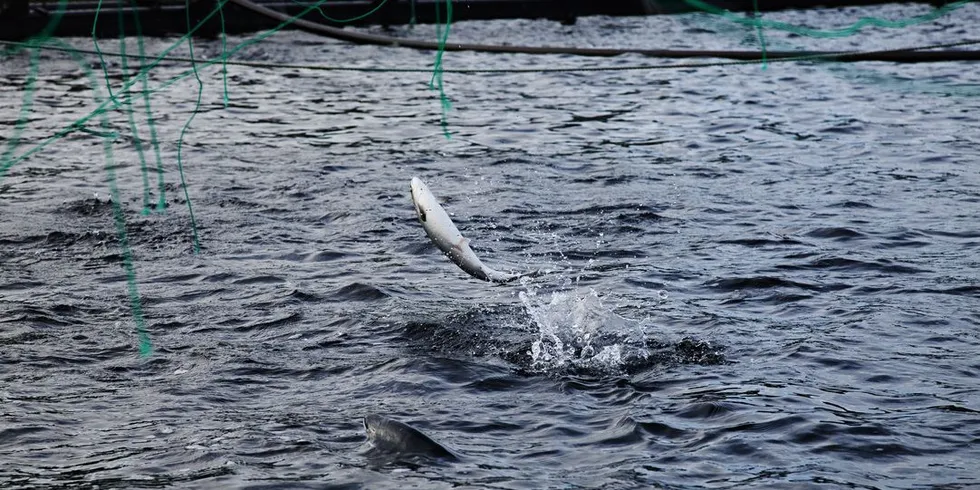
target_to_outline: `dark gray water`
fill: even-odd
[[[203,102],[183,140],[183,166],[203,249],[194,255],[190,218],[177,171],[177,140],[196,105],[197,84],[192,76],[154,93],[151,101],[165,172],[167,212],[143,215],[142,174],[125,112],[112,112],[113,156],[152,354],[141,359],[111,202],[102,137],[76,131],[8,170],[0,190],[0,488],[452,488],[836,488],[974,488],[980,485],[980,359],[980,220],[980,66],[971,62],[918,65],[780,63],[769,65],[585,73],[445,75],[450,139],[442,137],[439,100],[426,73],[368,73],[228,66],[229,107],[223,107],[221,69],[202,68]],[[639,19],[583,19],[575,27],[535,21],[458,24],[452,30],[459,40],[615,46],[745,48],[755,42],[754,31],[701,15]],[[20,154],[93,111],[96,105],[85,71],[65,54],[45,53]],[[414,215],[408,192],[411,176],[424,178],[486,263],[503,270],[551,272],[516,284],[491,286],[466,276],[430,245]],[[287,32],[244,50],[239,58],[292,64],[430,67],[434,54],[338,44]],[[373,412],[413,424],[461,457],[457,462],[377,458],[367,442],[361,419]],[[875,29],[825,45],[877,48],[962,40],[980,19],[975,3],[934,23],[899,30]],[[451,53],[445,68],[608,66],[668,63],[642,58],[591,59]],[[9,143],[23,100],[30,58],[21,54],[0,64],[0,135]],[[844,27],[862,16],[909,17],[928,10],[923,5],[773,14],[772,18],[819,27]],[[824,46],[820,41],[771,32],[771,48]],[[164,64],[150,74],[153,89],[181,74],[186,65]],[[215,56],[222,49],[218,41],[196,44],[195,56]],[[114,89],[122,84],[118,59],[108,67]],[[158,53],[175,40],[148,40],[148,51]],[[136,114],[141,138],[149,139],[145,116]],[[151,204],[160,197],[151,172]]]

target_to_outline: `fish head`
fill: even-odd
[[[419,219],[422,223],[426,223],[426,209],[428,201],[434,198],[425,183],[420,179],[414,176],[411,181],[411,193],[413,202]]]
[[[368,438],[373,440],[375,438],[378,428],[385,419],[381,416],[376,414],[369,414],[363,418],[363,425]]]

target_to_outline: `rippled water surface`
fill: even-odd
[[[181,132],[195,110],[199,84],[193,74],[168,86],[188,65],[164,62],[149,75],[151,111],[165,173],[162,197],[155,172],[148,172],[148,211],[163,197],[166,211],[145,213],[139,143],[151,169],[157,166],[142,98],[135,98],[137,138],[121,103],[103,126],[97,116],[8,170],[0,190],[0,488],[324,488],[746,488],[977,488],[980,456],[980,308],[980,66],[973,62],[911,65],[799,63],[597,72],[445,74],[450,140],[442,136],[440,98],[428,85],[431,73],[373,73],[227,66],[227,108],[220,66],[199,69],[203,99],[179,146]],[[572,27],[540,20],[454,24],[456,39],[536,44],[732,49],[757,48],[757,31],[696,16],[582,20]],[[89,74],[66,53],[44,52],[23,133],[16,126],[29,80],[30,55],[20,54],[0,63],[0,132],[5,146],[21,135],[20,155],[91,113],[97,105],[89,76],[121,93],[122,63],[109,56],[107,72],[88,55]],[[345,45],[290,31],[242,49],[235,59],[340,66],[431,67],[434,53]],[[485,262],[501,270],[545,272],[515,283],[494,286],[466,276],[428,242],[408,197],[411,176],[424,178]],[[974,3],[932,23],[895,30],[876,28],[826,43],[771,31],[771,49],[874,49],[963,40],[980,18]],[[367,441],[361,419],[377,412],[416,426],[460,456],[458,461],[378,457]],[[677,63],[627,56],[610,59],[447,53],[446,69],[627,66]],[[926,6],[883,6],[867,9],[774,13],[771,19],[837,29],[867,15],[902,19],[925,12]],[[110,170],[117,180],[151,354],[142,358],[111,201]],[[178,147],[201,248],[195,255],[192,221],[177,166]],[[200,41],[194,56],[217,57],[221,41]],[[147,40],[147,51],[158,54],[176,40]],[[397,33],[432,38],[434,28],[419,26]],[[104,40],[99,48],[116,52],[120,43]],[[65,41],[90,50],[91,39]]]

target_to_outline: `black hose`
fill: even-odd
[[[470,51],[497,53],[552,54],[568,54],[584,56],[600,56],[607,57],[630,53],[662,58],[720,58],[751,61],[761,61],[764,55],[759,51],[733,51],[597,48],[512,46],[457,43],[447,43],[443,46],[436,42],[407,39],[349,31],[297,18],[255,3],[250,0],[229,0],[241,7],[280,22],[289,22],[298,29],[311,33],[353,43],[409,48],[427,50]],[[765,59],[771,60],[793,58],[814,58],[823,61],[878,61],[911,63],[918,62],[959,61],[980,60],[980,50],[958,50],[924,51],[912,49],[864,52],[784,51],[765,51]]]

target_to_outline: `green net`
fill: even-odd
[[[632,65],[617,64],[604,67],[491,68],[448,70],[443,65],[453,17],[452,0],[435,1],[437,47],[431,68],[318,66],[249,62],[235,59],[236,54],[248,46],[256,44],[311,13],[337,24],[363,20],[381,9],[388,1],[377,2],[360,15],[342,19],[329,16],[324,9],[326,0],[309,4],[293,1],[305,7],[296,15],[229,47],[225,31],[224,7],[229,0],[217,0],[211,9],[193,18],[191,0],[185,3],[186,33],[159,53],[148,54],[135,0],[117,0],[114,19],[102,17],[103,3],[99,0],[91,33],[91,50],[74,47],[52,36],[69,6],[68,0],[60,0],[43,28],[25,41],[3,41],[0,60],[26,56],[28,68],[17,119],[0,155],[0,185],[11,168],[73,133],[83,132],[102,138],[103,165],[112,200],[113,219],[126,273],[129,301],[141,356],[150,356],[152,349],[142,306],[133,254],[127,234],[127,226],[114,164],[113,143],[124,136],[133,142],[142,178],[142,214],[161,213],[166,209],[166,176],[153,109],[154,95],[181,80],[192,77],[196,83],[195,108],[182,126],[176,142],[176,175],[188,211],[193,253],[200,253],[201,245],[191,197],[190,184],[185,173],[184,140],[200,108],[205,85],[199,70],[216,64],[220,65],[222,98],[227,108],[229,99],[228,65],[234,64],[275,68],[297,68],[317,70],[349,70],[387,72],[431,72],[429,87],[438,94],[441,107],[440,127],[446,139],[451,136],[448,116],[451,109],[443,78],[444,73],[581,71],[684,68],[746,63],[746,61]],[[95,109],[32,145],[25,145],[22,136],[32,117],[42,51],[66,52],[85,73],[95,98]],[[863,17],[844,27],[822,29],[769,20],[758,12],[758,0],[753,0],[756,11],[746,16],[720,9],[702,0],[684,0],[690,7],[714,15],[721,21],[753,29],[758,39],[759,59],[747,62],[768,65],[765,30],[789,32],[809,38],[835,38],[851,36],[868,27],[899,29],[936,20],[967,5],[971,0],[961,0],[938,7],[920,15],[898,20]],[[195,53],[194,34],[216,18],[220,26],[221,55],[200,60]],[[164,61],[189,64],[188,68],[178,75],[150,86],[149,74]],[[104,22],[117,22],[119,34],[118,51],[102,50],[97,28]],[[109,113],[125,114],[127,134],[122,134],[109,123]],[[125,36],[128,14],[135,29],[132,37]],[[0,2],[0,15],[12,15],[13,10]],[[106,58],[118,60],[119,71],[115,72]],[[89,59],[92,55],[98,58],[98,69],[92,69]],[[181,47],[187,51],[187,56],[173,55]],[[411,5],[411,22],[415,21],[415,1]],[[950,44],[969,45],[976,40]]]

